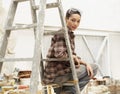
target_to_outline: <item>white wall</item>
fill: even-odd
[[[64,11],[66,12],[67,9],[71,7],[75,7],[81,10],[82,12],[82,19],[80,27],[83,28],[100,29],[104,30],[105,28],[105,30],[120,31],[120,18],[119,20],[120,14],[120,0],[75,0],[77,1],[73,0],[61,0],[62,2]],[[53,11],[47,10],[51,12],[50,13],[47,17],[46,15],[47,21],[46,19],[47,23],[47,24],[52,25],[50,24],[54,25],[58,25],[59,23],[58,19],[57,15],[58,17],[57,11],[54,15],[54,9],[50,9]],[[27,10],[29,11],[29,10],[26,4],[24,5],[23,6],[24,11],[19,12],[19,15],[23,17],[26,17],[21,15],[26,15],[28,17],[26,9]],[[3,0],[3,5],[5,6],[6,10],[7,10],[9,6],[9,2],[12,0]],[[57,0],[55,0],[46,0],[49,2],[53,2]],[[38,0],[37,0],[35,1],[40,1]],[[26,19],[30,20],[28,18]],[[22,11],[22,8],[21,9]]]
[[[72,6],[72,7],[76,7],[80,9],[80,11],[81,9],[83,13],[81,26],[80,27],[88,28],[97,29],[102,29],[111,30],[115,31],[116,30],[120,31],[120,18],[119,20],[120,12],[120,0],[76,0],[78,1],[72,0],[62,0],[64,5],[65,10]]]
[[[112,74],[113,77],[118,79],[119,78],[120,80],[120,71],[119,73],[120,66],[119,68],[120,64],[120,48],[119,50],[120,46],[120,40],[119,42],[120,38],[120,33],[118,34],[111,34],[110,37],[110,60],[111,64]]]
[[[3,24],[5,19],[4,15],[5,17],[5,9],[3,8],[2,1],[0,1],[0,29],[4,28],[3,27]]]

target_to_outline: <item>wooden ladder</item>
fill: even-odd
[[[11,0],[11,4],[8,12],[8,16],[5,25],[5,31],[4,35],[3,40],[0,51],[0,70],[2,67],[3,62],[8,61],[33,61],[32,66],[32,71],[30,85],[30,94],[36,94],[38,90],[38,84],[39,76],[38,74],[42,75],[42,72],[38,70],[42,70],[41,62],[44,61],[50,61],[50,60],[42,58],[42,49],[41,51],[42,45],[42,40],[44,35],[53,35],[57,33],[63,33],[65,36],[65,40],[69,57],[70,58],[66,59],[70,61],[71,71],[72,69],[73,83],[74,85],[76,90],[76,94],[80,94],[80,88],[78,83],[78,79],[76,74],[74,62],[72,55],[72,53],[69,39],[68,32],[65,21],[64,16],[61,0],[58,0],[54,3],[46,3],[46,0],[40,0],[40,3],[37,5],[35,5],[35,0]],[[35,42],[34,53],[33,58],[5,58],[5,55],[8,42],[8,38],[12,30],[29,29],[29,28],[33,28],[34,30],[35,38]],[[14,17],[17,9],[18,3],[22,2],[26,2],[24,1],[29,1],[31,6],[31,11],[32,19],[33,23],[28,25],[17,25],[13,26]],[[47,30],[47,32],[43,32],[45,31],[44,21],[45,17],[45,10],[48,8],[58,8],[61,21],[62,25],[62,30],[63,32],[51,30]],[[54,61],[54,60],[58,61],[60,60],[54,59],[50,59]],[[36,12],[37,10],[38,12],[38,13]],[[67,85],[66,83],[65,85]],[[51,94],[50,92],[49,94]]]

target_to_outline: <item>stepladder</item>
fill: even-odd
[[[70,82],[74,82],[71,84],[74,85],[76,90],[76,94],[80,94],[80,90],[78,82],[78,80],[75,69],[74,60],[73,60],[71,48],[69,38],[67,31],[67,27],[65,22],[63,10],[61,1],[59,0],[58,0],[54,3],[50,3],[46,4],[47,0],[40,0],[40,3],[37,5],[36,5],[34,0],[12,0],[11,3],[10,8],[8,13],[8,17],[5,24],[5,33],[3,39],[3,40],[0,51],[1,61],[0,59],[1,67],[2,67],[3,62],[6,61],[32,61],[32,71],[30,85],[30,94],[36,94],[38,90],[39,76],[38,74],[40,74],[41,78],[41,81],[39,82],[42,82],[43,71],[44,66],[43,62],[50,61],[61,61],[61,59],[52,58],[46,59],[45,60],[42,56],[43,41],[42,43],[43,37],[45,35],[52,35],[61,33],[64,35],[65,39],[66,47],[67,45],[68,58],[64,59],[62,59],[62,61],[66,61],[66,60],[70,62],[71,69],[72,71],[73,81]],[[8,41],[9,40],[7,40],[12,30],[28,29],[29,28],[33,28],[35,39],[34,51],[33,58],[23,58],[5,59],[4,57],[6,52]],[[25,2],[28,1],[30,2],[31,11],[32,21],[33,22],[32,24],[22,25],[17,25],[13,26],[13,24],[17,8],[19,3],[24,2]],[[62,25],[60,29],[58,30],[48,30],[50,29],[45,26],[45,14],[45,10],[49,8],[58,8],[60,18]],[[48,94],[53,94],[51,93],[51,89],[52,83],[51,85],[46,85],[48,92]],[[44,87],[43,84],[42,86]],[[70,83],[69,81],[68,83]],[[67,83],[66,84],[67,86]],[[50,89],[49,87],[50,86]]]

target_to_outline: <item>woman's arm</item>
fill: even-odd
[[[80,63],[81,64],[86,66],[86,71],[87,69],[88,76],[90,76],[90,78],[93,78],[94,75],[93,70],[90,64],[87,63],[80,59],[75,55],[73,55],[73,60],[74,58],[75,62],[77,62],[76,68],[79,68],[80,67]]]
[[[89,77],[92,78],[93,78],[94,75],[93,70],[90,64],[85,62],[81,60],[80,59],[80,64],[82,64],[86,66],[87,72]]]

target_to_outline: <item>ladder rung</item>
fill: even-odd
[[[15,2],[21,2],[28,1],[30,0],[12,0]]]
[[[51,29],[52,30],[45,28],[44,36],[45,35],[50,35],[59,34],[63,34],[64,32],[63,31],[64,29],[59,30],[55,30]]]
[[[27,24],[29,25],[21,24],[17,24],[16,26],[8,27],[7,26],[6,30],[14,30],[27,29],[34,28],[38,25],[36,24]],[[64,32],[63,31],[64,29],[63,28],[59,30],[55,29],[50,29],[52,28],[45,27],[45,30],[44,35],[50,35],[59,34],[63,34]]]
[[[63,83],[63,86],[74,86],[75,84],[74,83],[70,83],[66,82],[67,83]]]
[[[61,59],[52,58],[48,59],[42,59],[42,61],[69,61],[69,58]]]
[[[76,84],[77,83],[79,82],[76,80],[71,80],[73,81],[68,81],[64,83],[63,82],[63,86],[72,86]]]
[[[68,81],[62,84],[64,86],[74,86],[76,83],[76,81],[72,80],[74,81]],[[52,88],[57,88],[62,86],[57,83],[56,83],[54,84],[43,85],[43,86],[46,91],[46,86],[49,86],[47,85],[54,87]]]
[[[32,58],[0,58],[0,62],[7,62],[20,61],[32,61],[34,59]]]
[[[10,27],[6,27],[6,30],[16,30],[23,29],[27,29],[36,27],[36,24],[31,24],[27,25],[18,25]]]
[[[73,81],[68,81],[65,83],[62,84],[65,86],[71,86],[77,84],[79,82],[76,80],[71,80]]]
[[[51,8],[58,7],[60,5],[57,3],[48,3],[50,4],[46,4],[46,8]],[[38,10],[39,9],[39,5],[37,5],[33,6],[34,9]]]

